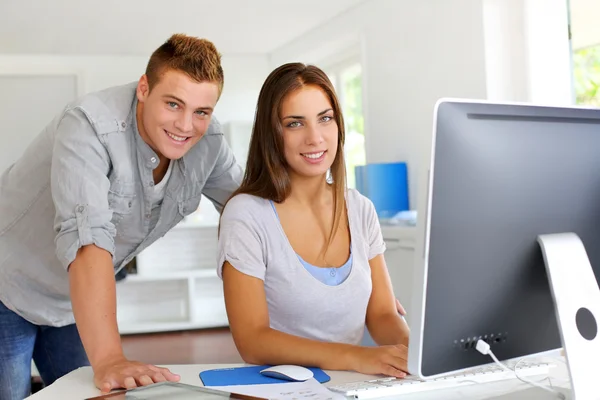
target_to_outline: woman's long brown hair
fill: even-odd
[[[334,238],[345,210],[346,175],[343,148],[345,140],[345,133],[342,112],[333,85],[325,73],[317,67],[300,63],[288,63],[277,68],[268,76],[261,89],[257,105],[244,178],[240,186],[231,197],[240,194],[249,194],[281,203],[288,197],[291,191],[291,185],[287,162],[284,155],[283,132],[280,116],[283,100],[291,93],[305,86],[317,86],[326,94],[330,102],[338,128],[338,140],[336,156],[330,169],[333,189],[334,217],[330,234],[324,249],[324,254]]]

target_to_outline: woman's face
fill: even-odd
[[[283,129],[283,137],[285,158],[291,170],[290,174],[305,177],[320,176],[326,174],[335,159],[338,146],[339,131],[331,104],[325,92],[317,86],[309,85],[297,90],[284,97],[281,108],[280,119]]]

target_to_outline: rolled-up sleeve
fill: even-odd
[[[243,175],[243,171],[240,165],[238,164],[232,151],[225,139],[221,139],[219,145],[217,162],[214,168],[206,182],[202,192],[214,205],[219,212],[222,212],[223,207],[234,191],[238,189],[242,181]]]
[[[108,153],[96,134],[90,122],[80,109],[70,109],[64,115],[57,128],[54,144],[51,171],[51,192],[56,211],[54,223],[56,254],[66,270],[75,258],[79,248],[92,244],[109,252],[114,257],[114,246],[115,226],[111,223],[112,215],[108,202],[110,158]]]

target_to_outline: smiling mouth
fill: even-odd
[[[323,151],[310,153],[301,153],[302,156],[313,160],[317,160],[321,158],[326,152],[326,150]]]
[[[165,130],[164,131],[165,133],[169,138],[178,143],[184,143],[190,139],[190,137],[179,136],[171,133]]]

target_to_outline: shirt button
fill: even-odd
[[[151,213],[147,213],[146,216],[147,219],[150,219],[151,215]]]
[[[126,127],[126,123],[125,122],[121,122],[121,127],[124,128]]]
[[[334,269],[333,268],[330,272],[330,274],[333,278],[336,274],[336,273]]]
[[[84,207],[80,205],[80,207],[79,205],[76,209],[77,212],[82,213],[84,211]]]
[[[154,186],[154,181],[149,181],[149,186],[152,187]]]
[[[132,206],[132,201],[129,201],[128,203],[128,207],[131,208]]]
[[[153,163],[155,163],[157,159],[155,158],[157,157],[151,157],[150,161]]]

